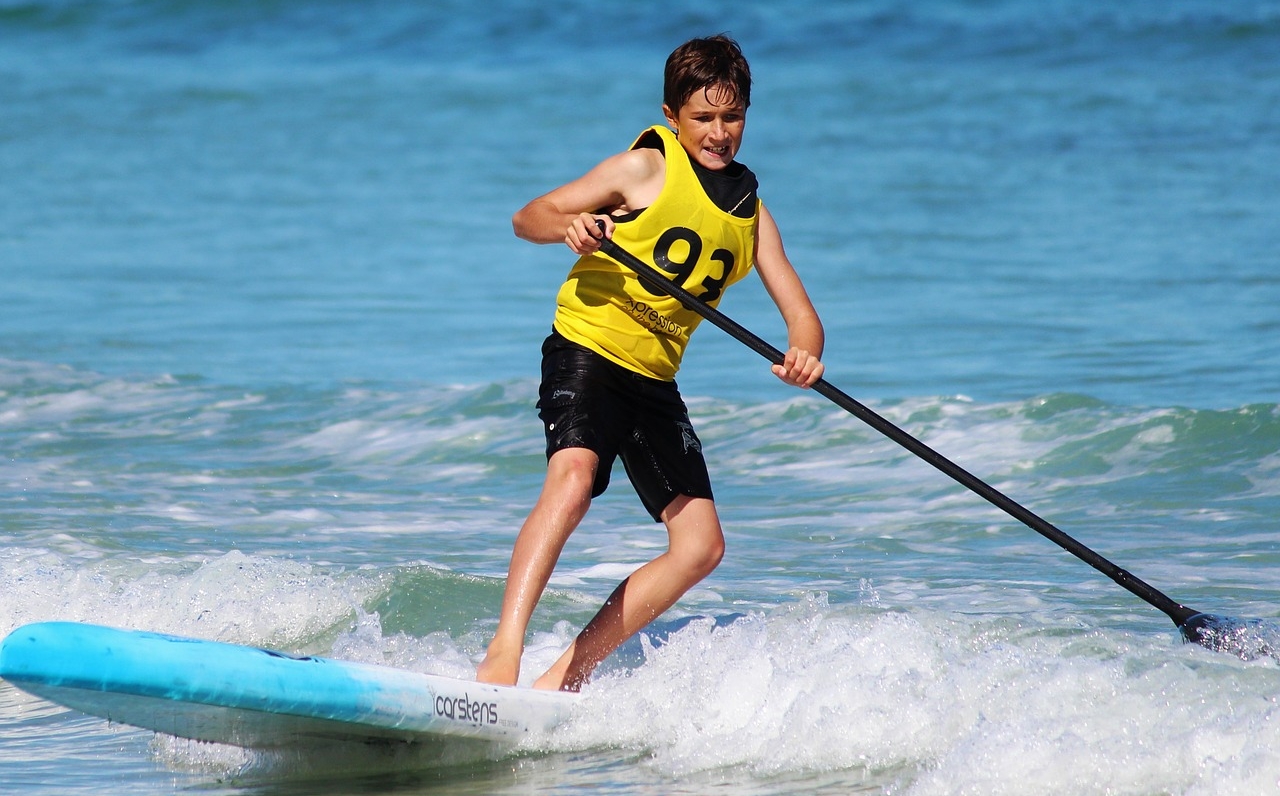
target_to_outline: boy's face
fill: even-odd
[[[718,170],[726,168],[733,160],[740,148],[745,125],[746,109],[722,84],[695,91],[675,115],[666,104],[662,108],[669,124],[676,129],[679,142],[696,162],[709,169]]]

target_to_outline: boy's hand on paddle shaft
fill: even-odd
[[[807,389],[820,379],[824,371],[824,366],[818,357],[805,350],[793,347],[785,354],[783,364],[772,365],[772,372],[785,383]]]
[[[607,215],[601,215],[586,213],[582,213],[573,219],[566,232],[565,242],[575,254],[582,255],[594,253],[600,249],[600,239],[605,238],[611,238],[615,226],[613,220]]]

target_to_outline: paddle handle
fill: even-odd
[[[825,380],[820,378],[811,388],[959,483],[1093,567],[1133,594],[1164,613],[1180,628],[1199,612],[1178,603],[1154,587],[1097,553],[941,454]],[[781,364],[785,357],[781,351],[672,281],[655,268],[625,250],[611,239],[601,238],[601,251],[637,273],[647,285],[675,298],[688,309],[695,312],[774,364]]]

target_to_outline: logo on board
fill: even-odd
[[[499,714],[497,702],[474,701],[470,698],[468,693],[464,692],[461,696],[454,697],[436,694],[433,703],[433,710],[436,715],[450,720],[464,722],[476,725],[495,725],[499,723]]]

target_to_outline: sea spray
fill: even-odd
[[[666,778],[737,769],[766,777],[841,771],[904,794],[935,794],[976,791],[987,793],[1191,792],[1208,787],[1227,769],[1251,782],[1276,781],[1280,769],[1264,750],[1280,739],[1280,711],[1274,696],[1280,673],[1273,665],[1244,663],[1163,637],[1147,638],[1109,631],[1083,634],[992,618],[962,619],[925,610],[887,611],[855,606],[833,606],[814,595],[766,614],[752,614],[720,628],[711,620],[694,621],[657,647],[647,647],[645,666],[599,679],[587,689],[584,714],[558,736],[559,749],[604,745],[646,751],[649,766]],[[1241,713],[1234,706],[1260,702],[1265,708]]]

